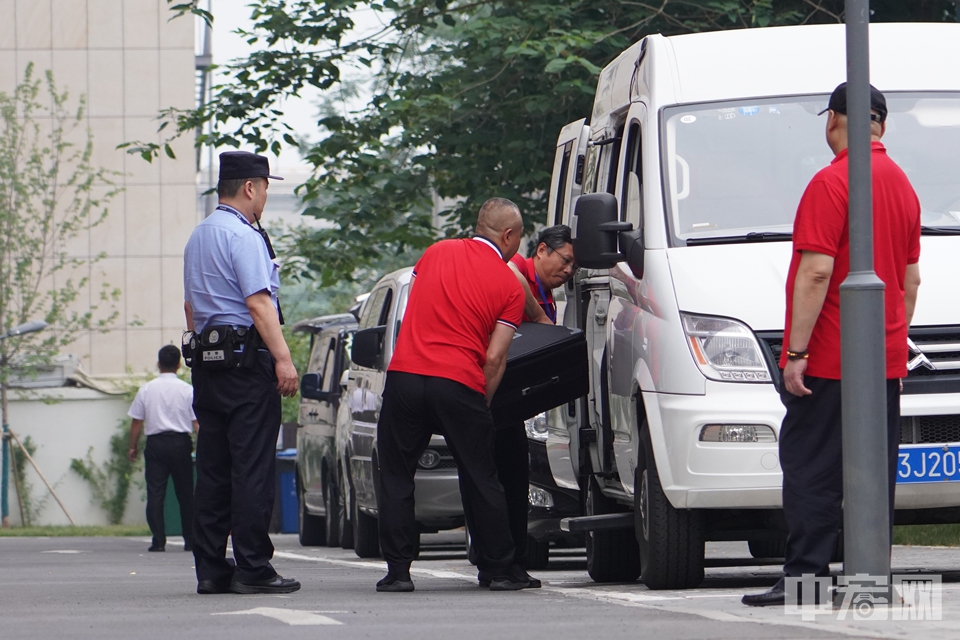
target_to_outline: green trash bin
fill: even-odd
[[[180,506],[176,496],[172,476],[168,480],[164,504],[164,522],[165,532],[167,536],[182,536],[182,526],[180,514]],[[193,486],[196,487],[196,461],[194,454],[193,461]]]

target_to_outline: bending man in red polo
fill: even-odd
[[[509,200],[494,197],[481,207],[474,238],[441,241],[428,249],[414,268],[414,280],[396,348],[388,369],[378,427],[379,472],[376,477],[381,551],[388,565],[388,575],[377,584],[377,591],[414,591],[409,569],[414,557],[414,542],[417,531],[414,512],[415,468],[433,432],[443,435],[457,462],[462,488],[473,509],[475,524],[473,534],[482,548],[478,566],[492,577],[490,590],[516,590],[530,586],[526,574],[514,565],[514,547],[508,526],[507,507],[493,457],[494,424],[488,406],[504,373],[509,346],[523,315],[525,294],[506,262],[518,251],[523,225],[518,207]]]
[[[786,412],[780,431],[780,462],[783,473],[783,509],[788,528],[784,572],[786,577],[829,576],[829,563],[836,549],[842,517],[840,286],[849,273],[847,114],[846,85],[841,83],[832,94],[827,109],[826,139],[836,158],[813,177],[800,202],[794,224],[793,241],[794,251],[787,282],[786,327],[780,366],[784,369],[781,396]],[[880,140],[886,129],[887,108],[884,96],[871,86],[872,180],[875,272],[885,282],[886,370],[889,510],[892,527],[900,425],[900,379],[907,374],[907,331],[912,318],[919,284],[920,208],[918,199],[904,172],[889,158]],[[782,605],[786,601],[783,578],[766,593],[743,596],[743,603],[752,606]]]

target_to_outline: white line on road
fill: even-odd
[[[259,615],[275,619],[292,626],[337,625],[342,625],[343,623],[314,611],[306,611],[267,607],[258,607],[251,610],[216,613],[210,615]]]
[[[86,551],[76,550],[50,550],[46,551],[42,551],[41,553],[64,554],[77,554],[86,553]]]

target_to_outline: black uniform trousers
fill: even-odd
[[[842,521],[843,477],[842,470],[841,381],[805,376],[805,386],[812,391],[812,395],[798,397],[782,389],[781,399],[787,410],[780,432],[779,454],[783,477],[783,509],[788,528],[784,574],[790,577],[799,577],[805,574],[829,576],[829,563],[836,549]],[[887,423],[885,430],[888,441],[888,459],[886,463],[888,474],[890,521],[892,530],[900,429],[900,400],[899,379],[887,380]]]
[[[414,500],[416,464],[434,432],[444,436],[458,466],[462,490],[473,507],[475,525],[472,533],[480,543],[481,554],[478,564],[495,577],[504,575],[514,559],[514,548],[510,535],[504,491],[499,482],[493,456],[494,424],[483,394],[450,379],[392,371],[387,373],[377,433],[378,466],[374,467],[376,476],[381,550],[391,572],[407,570],[414,558],[414,542],[417,531]]]
[[[253,367],[210,372],[200,367],[193,370],[194,399],[193,407],[200,426],[197,443],[197,483],[195,496],[194,549],[197,579],[226,584],[233,578],[242,584],[272,579],[277,574],[270,563],[274,550],[268,531],[275,498],[276,445],[280,428],[281,408],[273,357],[267,351],[259,351]],[[236,568],[231,567],[225,558],[227,535],[231,535]]]
[[[166,535],[164,517],[164,508],[168,482],[168,478],[172,477],[175,492],[180,509],[182,532],[186,547],[192,546],[193,510],[194,491],[193,482],[193,461],[191,455],[193,443],[189,433],[167,431],[147,436],[144,451],[145,469],[144,473],[147,489],[146,518],[153,537],[153,546],[164,547],[166,543]]]
[[[506,502],[510,533],[515,548],[514,563],[521,565],[525,565],[527,548],[527,533],[529,509],[529,445],[523,421],[495,426],[494,457],[498,478],[503,488]],[[470,501],[470,493],[466,491],[461,480],[461,494],[463,501],[466,524],[471,533],[474,529],[474,518]],[[478,542],[474,539],[473,544],[479,552],[480,547]]]

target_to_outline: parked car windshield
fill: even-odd
[[[675,247],[724,237],[727,241],[788,240],[799,200],[809,180],[835,157],[825,142],[826,115],[816,116],[826,106],[829,95],[823,95],[678,106],[662,110],[662,155],[666,212]],[[882,140],[891,158],[905,171],[920,198],[923,224],[931,232],[960,232],[960,183],[956,173],[960,163],[960,93],[887,93],[888,113],[887,130]]]

